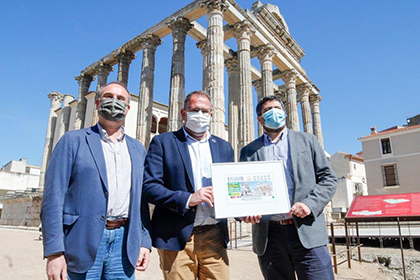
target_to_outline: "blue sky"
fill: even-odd
[[[310,78],[322,90],[321,115],[326,150],[331,154],[340,151],[355,153],[361,150],[361,144],[357,138],[369,134],[371,126],[376,126],[379,130],[406,123],[406,116],[420,114],[420,93],[418,82],[420,75],[420,18],[420,1],[362,0],[347,1],[279,0],[270,2],[278,5],[290,29],[290,33],[306,53],[301,63]],[[27,158],[29,164],[41,164],[49,107],[48,93],[54,90],[77,97],[78,86],[74,78],[83,69],[156,23],[189,3],[183,0],[101,1],[86,0],[82,1],[30,1],[17,0],[13,1],[0,1],[0,79],[2,103],[0,111],[0,122],[3,135],[0,141],[0,166],[13,159]],[[166,36],[156,52],[155,91],[155,100],[168,104],[172,45],[172,36]],[[201,54],[190,37],[186,44],[186,92],[196,89],[201,87]],[[140,81],[141,51],[131,65],[128,89],[134,93],[138,94]],[[251,8],[252,0],[237,0],[238,4],[245,8]],[[108,78],[115,81],[117,68]],[[93,82],[91,90],[97,85]]]

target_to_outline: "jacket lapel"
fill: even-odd
[[[220,155],[219,154],[217,144],[218,146],[217,139],[213,136],[212,135],[209,139],[209,144],[211,152],[212,157],[212,161],[213,163],[217,163],[221,161],[220,159]]]
[[[108,190],[108,184],[107,179],[106,166],[102,148],[99,131],[97,126],[94,126],[87,130],[86,140],[93,158],[97,167],[99,174],[104,185],[107,190]]]
[[[297,165],[296,158],[297,160],[296,142],[296,133],[293,131],[289,130],[288,133],[288,140],[290,152],[290,159],[292,163],[293,174],[294,180],[294,191],[292,201],[293,204],[295,200],[296,191],[297,187],[296,183],[297,181],[296,179],[298,174],[297,173]]]
[[[265,156],[264,145],[264,134],[257,139],[257,145],[256,150],[257,160],[260,161],[264,161],[266,160]]]
[[[191,159],[189,153],[187,142],[183,128],[181,128],[181,129],[175,132],[174,133],[175,142],[178,148],[179,153],[183,163],[188,175],[190,183],[193,188],[191,191],[194,192],[194,184],[192,168],[192,164]]]

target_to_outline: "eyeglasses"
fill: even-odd
[[[213,111],[210,109],[195,107],[188,107],[184,109],[189,112],[197,112],[201,111],[204,114],[209,114]]]

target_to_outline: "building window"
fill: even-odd
[[[382,153],[383,154],[388,154],[392,153],[391,148],[391,146],[390,139],[388,138],[384,139],[381,139]]]
[[[394,165],[388,165],[382,166],[383,182],[385,187],[390,186],[396,186],[399,184],[398,181],[397,169],[396,164],[392,164]]]

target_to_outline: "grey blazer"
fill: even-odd
[[[331,200],[336,190],[337,179],[324,152],[316,138],[313,134],[298,132],[289,130],[288,139],[294,177],[295,189],[293,196],[293,204],[297,202],[301,202],[307,205],[311,210],[311,214],[303,219],[293,216],[300,240],[303,246],[308,249],[324,245],[328,242],[325,220],[323,213],[323,209],[327,203]],[[264,254],[268,241],[268,222],[269,216],[264,216],[261,220],[259,224],[253,225],[253,251],[260,256]],[[241,150],[240,161],[265,161],[264,146],[264,138],[261,136],[246,146]]]

